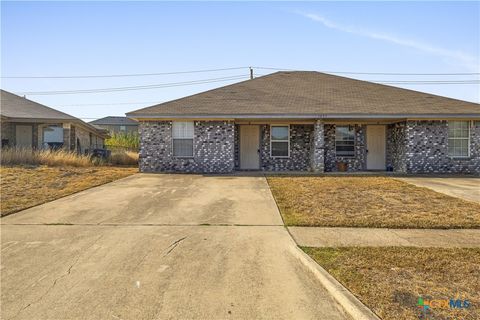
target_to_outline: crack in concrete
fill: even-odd
[[[82,250],[83,251],[79,254],[78,254],[73,263],[70,265],[65,273],[54,279],[53,283],[52,284],[39,298],[34,301],[29,303],[25,306],[20,309],[14,316],[8,319],[8,320],[16,318],[20,313],[30,307],[31,305],[39,303],[56,285],[59,280],[71,274],[71,271],[73,267],[77,264],[83,254],[96,244],[103,236],[104,235],[100,235],[93,243],[86,248]]]
[[[168,255],[177,247],[179,243],[186,239],[187,238],[186,236],[184,237],[179,239],[175,241],[167,247],[167,249],[170,248],[163,256],[167,256]]]

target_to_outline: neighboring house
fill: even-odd
[[[1,102],[0,106],[1,124],[1,139],[2,147],[47,148],[63,148],[70,151],[76,151],[82,154],[97,148],[103,148],[104,144],[104,140],[108,135],[107,131],[95,127],[77,118],[38,103],[5,91],[1,89]]]
[[[345,170],[352,171],[374,170],[413,173],[480,173],[480,108],[479,104],[383,85],[315,72],[279,72],[265,76],[212,90],[131,112],[126,115],[140,122],[140,159],[139,164],[141,172],[213,172],[224,173],[236,170],[287,171],[312,171],[316,172]]]
[[[135,121],[126,117],[113,116],[109,116],[97,120],[91,121],[90,124],[103,128],[113,133],[123,132],[128,133],[138,133],[138,122]]]

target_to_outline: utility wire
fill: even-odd
[[[212,72],[223,71],[244,69],[248,69],[248,67],[233,67],[231,68],[209,69],[199,70],[183,71],[152,73],[121,74],[105,75],[69,75],[53,76],[3,76],[0,78],[11,79],[70,79],[93,78],[109,78],[132,77],[152,76],[167,75],[186,74],[199,73]]]
[[[119,74],[93,75],[69,75],[47,76],[2,76],[3,79],[72,79],[95,78],[110,78],[133,77],[153,76],[168,75],[187,74],[211,72],[225,71],[234,70],[247,69],[250,67],[234,67],[230,68],[206,69],[199,70],[179,71],[166,72],[150,73]],[[384,72],[365,72],[343,71],[339,71],[317,70],[317,71],[326,73],[337,74],[375,75],[387,75],[410,76],[449,76],[472,75],[480,75],[480,73],[406,73]],[[265,70],[288,71],[302,71],[297,69],[257,66],[252,68]]]
[[[160,103],[157,101],[146,101],[142,102],[124,102],[112,103],[108,103],[88,104],[69,104],[56,106],[59,107],[68,107],[87,106],[99,106],[118,105],[124,105],[143,104],[151,104]]]
[[[218,78],[191,81],[171,83],[158,84],[139,86],[126,87],[104,88],[92,89],[76,90],[54,91],[23,92],[19,93],[25,95],[51,95],[66,94],[89,93],[100,93],[139,90],[163,88],[201,84],[206,84],[224,81],[239,80],[249,78],[245,75],[237,75],[237,76]],[[408,81],[386,80],[369,80],[369,82],[374,82],[380,84],[438,84],[436,85],[445,84],[480,84],[480,80],[431,80]],[[122,104],[128,104],[127,102]]]
[[[379,72],[361,72],[339,71],[334,71],[318,70],[319,72],[337,74],[347,74],[370,75],[397,75],[404,76],[402,75],[415,76],[449,76],[470,75],[480,75],[480,73],[401,73]],[[270,70],[283,71],[302,71],[298,70],[285,68],[263,67],[255,66],[254,69]]]
[[[157,84],[138,86],[123,87],[105,88],[91,89],[75,90],[53,91],[22,92],[17,93],[23,95],[53,95],[66,94],[89,93],[99,93],[116,92],[123,91],[140,90],[162,88],[191,85],[202,84],[206,84],[225,81],[238,80],[245,79],[250,76],[244,75],[237,75],[237,76],[207,79],[181,82],[169,83]]]

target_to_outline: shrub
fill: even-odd
[[[127,151],[112,151],[111,155],[109,159],[109,162],[114,165],[137,165],[139,156],[137,152]]]
[[[133,151],[137,151],[139,147],[139,137],[138,133],[134,132],[118,132],[116,133],[111,133],[109,138],[105,140],[105,144],[108,148],[113,150],[121,148],[126,149]]]

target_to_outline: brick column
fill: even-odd
[[[312,141],[311,150],[310,167],[312,172],[324,172],[325,165],[324,160],[324,123],[320,120],[316,120],[314,127],[313,137]]]

